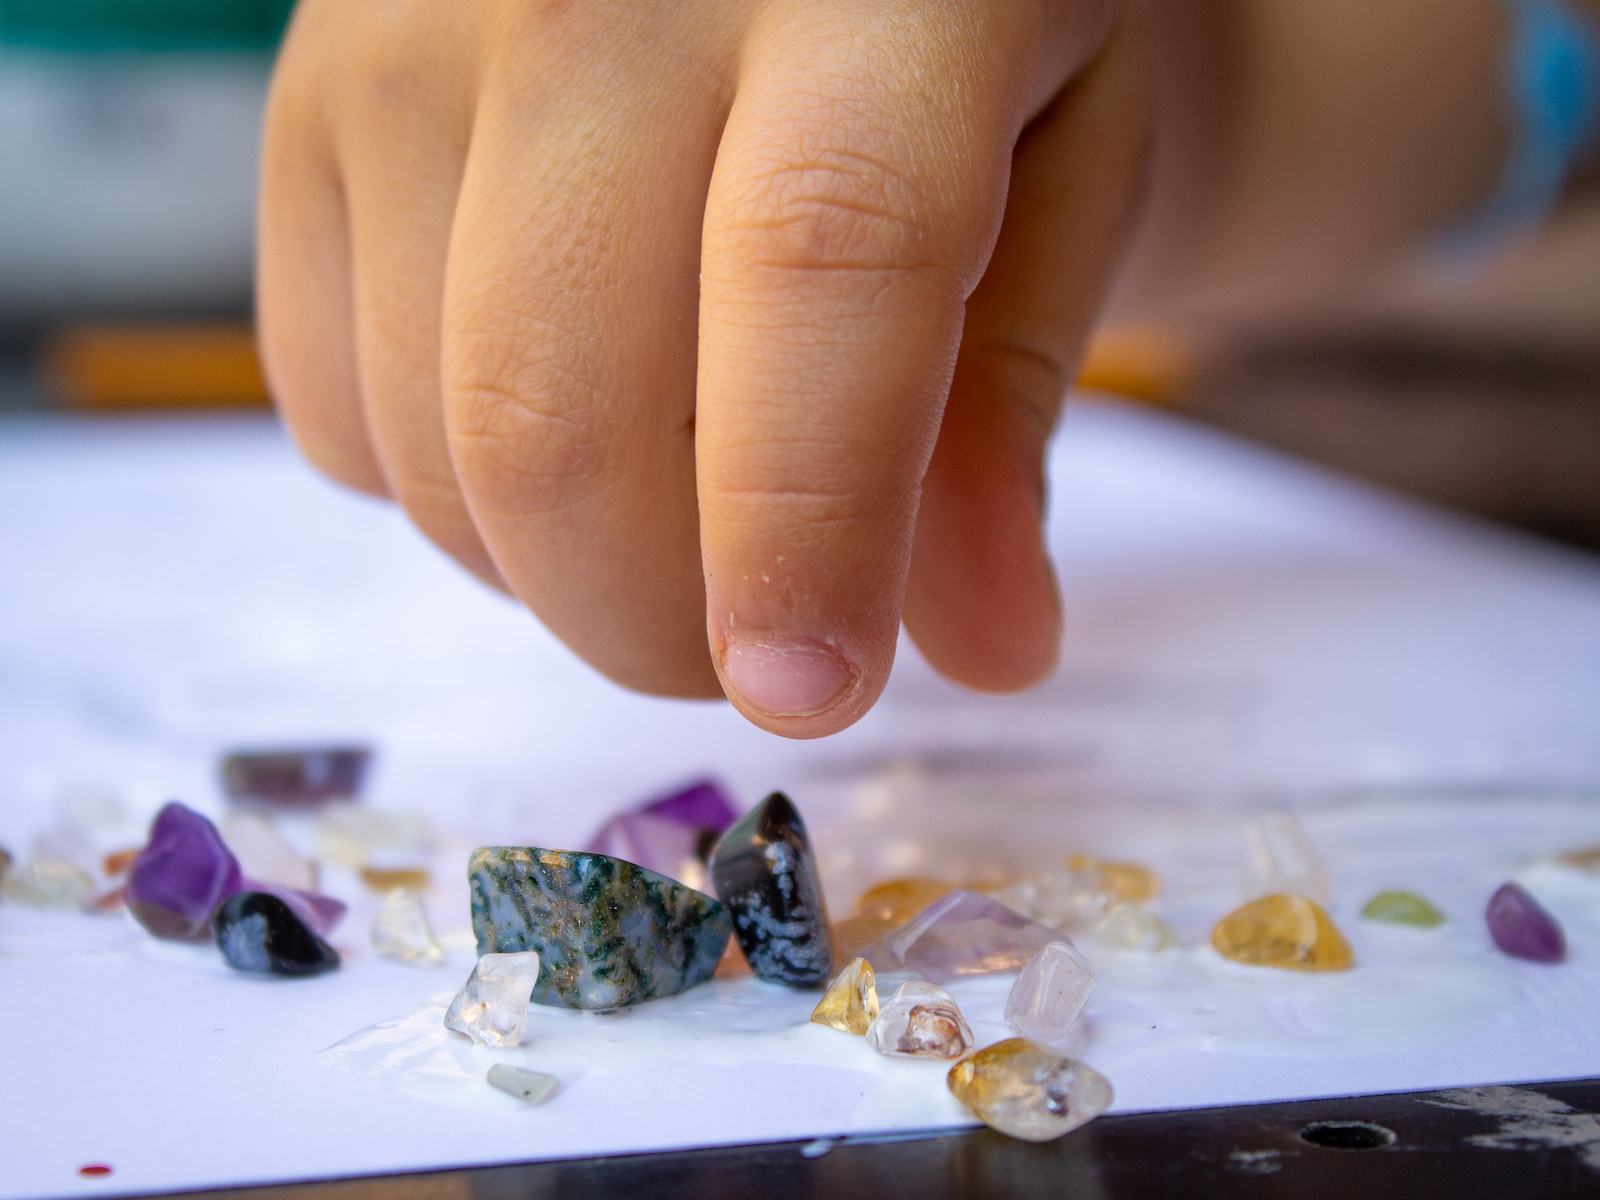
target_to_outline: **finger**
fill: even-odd
[[[1101,54],[1025,131],[1016,151],[1005,220],[985,276],[967,306],[967,320],[944,421],[925,481],[903,615],[908,631],[933,666],[959,683],[990,691],[1024,688],[1048,676],[1056,663],[1060,637],[1060,602],[1042,534],[1045,449],[1088,333],[1141,206],[1148,146],[1146,38],[1134,12],[1115,30]]]
[[[303,5],[288,35],[275,74],[263,128],[261,203],[258,221],[257,322],[263,365],[276,406],[307,459],[326,475],[350,487],[379,496],[387,495],[386,484],[370,443],[362,408],[355,353],[346,211],[319,87],[320,66],[311,47],[327,44],[317,24],[330,10]]]
[[[982,272],[1003,208],[1009,158],[1028,97],[1036,39],[1020,5],[927,4],[881,9],[876,27],[852,4],[808,8],[793,25],[773,21],[756,33],[724,135],[706,212],[703,257],[697,458],[710,642],[730,698],[757,725],[792,736],[819,736],[849,725],[877,699],[892,664],[920,485],[935,439],[962,326],[964,301]]]
[[[444,324],[445,410],[453,457],[472,516],[506,582],[560,639],[613,680],[644,691],[681,696],[720,696],[706,644],[693,472],[695,319],[700,220],[723,110],[718,88],[680,86],[683,78],[706,70],[701,62],[664,63],[674,52],[649,35],[650,10],[639,5],[612,14],[622,26],[590,31],[580,19],[553,28],[536,63],[508,60],[493,66],[477,116],[452,238]],[[608,74],[566,77],[562,64],[579,57],[563,38],[602,36],[621,49]],[[662,79],[656,94],[639,94],[635,80]],[[530,128],[560,132],[530,141]],[[697,48],[714,55],[715,36]]]
[[[474,526],[457,483],[445,430],[440,382],[440,333],[447,252],[472,120],[463,49],[450,9],[413,5],[370,30],[363,51],[373,65],[354,76],[362,84],[341,89],[337,125],[351,218],[355,336],[366,420],[389,491],[423,533],[480,579],[506,589]],[[387,79],[384,88],[366,86],[371,76]]]

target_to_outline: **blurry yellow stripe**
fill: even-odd
[[[94,410],[149,408],[262,406],[269,400],[249,324],[197,324],[87,325],[69,327],[48,340],[39,363],[42,383],[55,397],[69,406]]]
[[[1170,405],[1178,402],[1198,372],[1198,356],[1189,341],[1176,333],[1153,326],[1109,326],[1097,331],[1089,343],[1078,381],[1078,387],[1104,391],[1155,404]]]

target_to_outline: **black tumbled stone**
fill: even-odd
[[[230,896],[217,907],[212,918],[213,936],[226,961],[236,969],[252,973],[294,977],[314,975],[338,968],[341,959],[336,951],[318,936],[278,897],[266,892],[242,891]]]
[[[775,791],[730,828],[713,851],[709,870],[717,895],[733,914],[734,932],[756,977],[801,988],[825,985],[833,974],[833,954],[828,919],[816,864],[800,814],[786,795]]]

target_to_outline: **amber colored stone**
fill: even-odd
[[[1354,965],[1354,955],[1346,939],[1319,905],[1303,896],[1281,893],[1258,898],[1229,914],[1212,930],[1212,946],[1225,957],[1244,964],[1307,971],[1347,970]]]
[[[1143,904],[1154,898],[1160,892],[1161,884],[1159,876],[1148,868],[1137,864],[1110,861],[1075,853],[1066,860],[1067,870],[1075,872],[1093,872],[1098,874],[1103,889],[1117,900]]]
[[[113,879],[128,872],[139,853],[139,848],[131,848],[107,854],[102,861],[102,874],[108,879]]]
[[[754,973],[739,944],[737,938],[730,938],[726,949],[713,974],[714,979],[725,981],[751,977]]]
[[[106,914],[113,914],[122,912],[126,907],[125,887],[119,886],[96,895],[88,903],[88,908],[97,913]]]
[[[1593,846],[1585,849],[1562,854],[1557,857],[1557,861],[1590,873],[1600,874],[1600,846]]]
[[[429,884],[429,872],[424,868],[402,868],[388,869],[365,866],[360,869],[360,875],[364,883],[373,890],[384,894],[397,888],[403,888],[418,892],[426,890]]]
[[[910,877],[886,882],[869,889],[857,902],[857,915],[874,917],[897,926],[911,919],[935,901],[955,890],[955,885],[927,878]]]
[[[1043,1142],[1058,1138],[1108,1110],[1114,1098],[1110,1082],[1094,1069],[1025,1038],[1008,1038],[962,1059],[947,1074],[947,1084],[954,1097],[983,1122],[1005,1135],[1032,1142]]]
[[[859,952],[899,926],[900,922],[871,915],[860,915],[833,924],[831,930],[835,951],[835,964],[846,963],[858,956]]]
[[[810,1021],[853,1034],[864,1036],[881,1009],[872,967],[864,959],[856,958],[834,979],[810,1016]]]

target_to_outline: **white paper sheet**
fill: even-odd
[[[1425,843],[1452,811],[1414,796],[1478,797],[1453,849],[1418,868],[1457,916],[1497,877],[1530,872],[1570,926],[1576,964],[1559,976],[1515,965],[1505,1005],[1455,1041],[1326,1057],[1090,1045],[1118,1085],[1120,1107],[1161,1107],[1600,1073],[1595,981],[1583,958],[1600,952],[1587,885],[1533,863],[1561,845],[1600,838],[1586,795],[1600,786],[1600,572],[1585,558],[1429,512],[1170,419],[1106,402],[1074,407],[1053,455],[1052,541],[1062,566],[1069,639],[1057,678],[1028,697],[981,699],[938,681],[906,644],[884,703],[852,731],[820,743],[793,744],[759,733],[724,707],[633,697],[598,679],[520,612],[456,572],[391,510],[316,481],[269,422],[7,422],[0,435],[0,842],[23,853],[64,787],[110,784],[143,816],[173,795],[219,814],[214,756],[228,746],[356,737],[382,748],[370,803],[426,811],[448,835],[443,861],[479,841],[579,845],[606,812],[711,769],[749,802],[776,785],[794,789],[825,844],[854,845],[853,828],[872,828],[881,862],[829,866],[841,889],[906,866],[928,839],[891,837],[908,798],[979,785],[992,822],[1031,820],[1093,850],[1129,843],[1178,880],[1185,857],[1141,841],[1167,808],[1197,813],[1222,861],[1235,810],[1266,804],[1302,807],[1338,882],[1344,922],[1387,860],[1354,846]],[[453,884],[429,900],[448,937],[448,967],[425,973],[372,958],[361,907],[334,938],[348,962],[335,976],[278,985],[233,975],[203,952],[154,946],[128,922],[0,908],[0,1019],[8,1065],[0,1080],[8,1152],[0,1198],[127,1192],[784,1138],[960,1120],[934,1081],[896,1074],[901,1100],[886,1101],[880,1063],[844,1063],[838,1040],[741,1064],[733,1054],[576,1074],[545,1108],[499,1112],[418,1098],[318,1057],[326,1047],[456,986],[472,958]],[[1167,898],[1192,942],[1229,885],[1200,874]],[[1116,987],[1106,985],[1097,1030],[1117,1026]],[[1375,964],[1391,951],[1357,930],[1357,952]],[[983,1021],[996,1002],[980,987],[962,1000]],[[109,1179],[78,1179],[85,1162],[113,1164]],[[899,807],[873,808],[871,787],[895,791]]]

